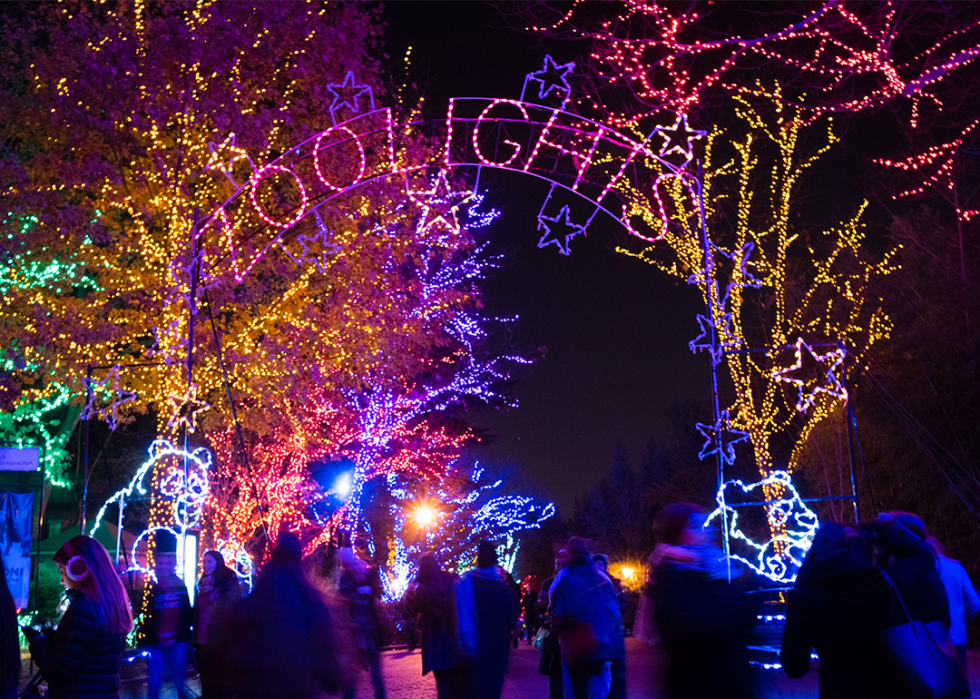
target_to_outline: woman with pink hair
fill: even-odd
[[[104,547],[92,537],[80,535],[68,540],[54,555],[53,559],[61,572],[69,603],[56,631],[47,631],[36,636],[30,643],[31,654],[43,677],[48,682],[50,699],[65,697],[84,697],[88,699],[119,699],[119,669],[127,635],[133,628],[132,616],[125,590]]]

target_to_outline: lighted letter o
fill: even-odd
[[[314,145],[313,153],[314,157],[314,167],[320,182],[329,189],[335,191],[341,191],[346,188],[354,185],[359,182],[363,176],[366,169],[366,154],[358,136],[352,130],[347,127],[342,126],[340,127],[332,127],[324,131],[318,136]],[[360,162],[359,171],[356,177],[350,182],[343,186],[338,186],[328,182],[321,170],[319,158],[320,150],[320,146],[322,139],[335,130],[346,131],[353,139],[359,151],[360,157]]]
[[[273,226],[285,229],[295,224],[305,215],[308,202],[307,193],[299,176],[294,172],[283,166],[271,164],[261,169],[252,179],[250,191],[251,199],[257,213],[266,222]],[[264,179],[267,172],[278,171],[287,173],[295,179],[301,194],[302,202],[297,213],[294,218],[285,223],[278,222],[266,215],[262,210],[257,200],[257,188]]]

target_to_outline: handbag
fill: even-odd
[[[909,699],[966,699],[971,696],[965,672],[959,661],[956,651],[949,638],[944,624],[940,620],[926,624],[912,618],[895,584],[886,571],[881,570],[902,606],[907,622],[880,632],[878,637],[880,649],[885,660],[896,674]]]
[[[533,642],[533,647],[543,650],[545,642],[550,634],[550,629],[543,625],[537,632],[534,637]]]

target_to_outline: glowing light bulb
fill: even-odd
[[[333,485],[333,489],[336,495],[341,499],[346,500],[351,493],[352,487],[351,474],[348,472],[344,472],[336,478]]]
[[[621,569],[622,578],[628,581],[634,579],[636,572],[634,568],[627,566],[623,566]]]
[[[435,518],[435,514],[432,508],[428,506],[422,506],[414,513],[415,522],[421,526],[427,526],[433,522]]]

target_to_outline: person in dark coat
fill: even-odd
[[[728,582],[728,568],[721,550],[712,545],[709,532],[705,531],[705,516],[698,506],[685,503],[675,503],[665,507],[658,515],[654,528],[660,542],[651,560],[655,563],[653,574],[654,611],[660,638],[669,656],[665,692],[668,699],[713,699],[717,697],[732,699],[747,699],[752,696],[750,665],[746,643],[748,633],[754,625],[759,602],[756,595],[749,594],[743,585]]]
[[[336,613],[321,592],[310,583],[301,567],[302,549],[295,535],[284,531],[279,534],[276,548],[271,559],[258,574],[252,593],[235,603],[214,630],[215,658],[219,687],[241,699],[311,699],[326,694],[337,694],[348,684],[352,657],[341,636]]]
[[[198,582],[193,619],[193,640],[198,669],[200,673],[203,699],[211,699],[220,693],[215,684],[214,664],[212,659],[213,651],[209,644],[209,634],[213,625],[218,617],[241,598],[241,587],[236,573],[226,565],[221,554],[214,550],[205,552],[203,559],[203,574]]]
[[[378,573],[358,557],[350,546],[338,548],[338,556],[341,566],[341,572],[338,584],[338,592],[346,604],[351,628],[359,654],[360,665],[368,667],[376,699],[385,699],[386,694],[382,672],[380,650],[381,642],[377,608],[377,600],[380,595]],[[356,676],[344,694],[345,699],[356,699]]]
[[[536,601],[541,615],[542,625],[548,628],[549,632],[542,645],[542,655],[539,665],[539,672],[548,676],[549,682],[549,699],[563,699],[560,645],[557,632],[553,630],[551,617],[548,613],[550,602],[550,590],[555,578],[554,576],[542,582]],[[554,562],[555,576],[568,564],[567,549],[561,548],[556,554]]]
[[[18,683],[21,669],[21,663],[18,632],[18,623],[15,604],[6,579],[5,568],[0,561],[0,699],[12,699],[17,696]]]
[[[461,659],[457,636],[457,624],[454,576],[441,570],[432,554],[426,553],[419,560],[415,587],[406,594],[405,605],[411,614],[420,614],[422,621],[422,642],[421,647],[423,675],[431,671],[435,675],[439,699],[465,699],[466,695],[459,666]]]
[[[179,699],[186,699],[186,686],[188,645],[191,640],[192,612],[187,587],[176,575],[176,554],[164,549],[159,539],[154,563],[156,580],[152,585],[142,628],[150,655],[147,699],[159,699],[164,672],[169,673]]]
[[[504,678],[509,658],[511,635],[516,619],[516,607],[512,592],[500,578],[497,570],[498,556],[491,542],[481,541],[478,547],[477,568],[466,572],[456,586],[460,650],[468,659],[465,668],[467,676],[467,696],[473,699],[500,699]]]
[[[893,673],[874,651],[876,637],[881,631],[907,622],[900,606],[894,601],[891,586],[873,563],[868,544],[859,531],[834,522],[824,522],[819,528],[792,590],[788,594],[781,660],[784,672],[791,678],[800,678],[810,670],[812,648],[819,654],[821,699],[860,699],[897,695],[893,684]]]
[[[570,563],[556,577],[550,592],[552,621],[553,628],[559,633],[564,696],[568,699],[605,699],[611,687],[609,671],[612,658],[626,656],[618,630],[621,625],[618,602],[613,586],[607,577],[599,573],[590,557],[586,542],[578,537],[571,537],[566,545]]]
[[[50,699],[119,699],[119,671],[127,634],[132,630],[133,624],[127,595],[103,546],[91,537],[80,535],[70,538],[53,557],[61,573],[69,603],[56,631],[46,630],[34,637],[30,644],[31,655],[42,676],[48,683]]]
[[[538,592],[531,584],[525,581],[521,605],[524,617],[525,632],[528,645],[532,644],[537,632],[541,625],[541,616],[537,604],[537,598]]]
[[[879,519],[862,527],[872,542],[876,563],[889,574],[912,616],[920,621],[927,623],[942,620],[949,629],[949,606],[945,588],[939,575],[936,553],[929,543],[887,514],[881,514]]]

